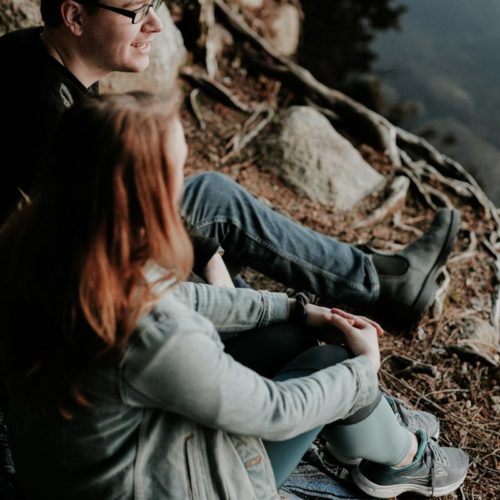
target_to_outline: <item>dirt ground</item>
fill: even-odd
[[[447,266],[451,280],[441,317],[435,318],[429,312],[412,331],[388,331],[381,341],[383,363],[380,375],[382,385],[394,395],[402,398],[421,409],[433,412],[441,419],[442,428],[440,440],[442,444],[462,447],[470,456],[471,467],[461,494],[462,498],[481,499],[500,498],[500,378],[498,369],[481,356],[463,353],[460,348],[467,322],[474,319],[489,320],[493,288],[493,259],[483,245],[471,246],[474,234],[479,242],[492,226],[481,207],[454,199],[462,213],[461,231]],[[317,203],[292,189],[274,175],[261,169],[254,149],[249,145],[238,154],[227,157],[235,136],[245,131],[244,124],[249,115],[230,107],[201,91],[197,98],[199,115],[196,119],[187,98],[182,115],[190,151],[186,174],[191,175],[202,171],[213,170],[225,173],[275,209],[316,230],[353,244],[367,243],[379,249],[394,249],[415,239],[419,230],[425,230],[435,213],[423,201],[416,190],[412,190],[404,208],[396,215],[364,229],[352,229],[353,222],[364,218],[380,205],[387,193],[382,192],[367,198],[354,211],[339,214],[332,206]],[[225,70],[224,85],[243,102],[252,106],[264,101],[275,110],[296,101],[298,97],[279,82],[261,74],[254,75],[240,66],[238,57],[233,55]],[[356,144],[364,157],[373,167],[390,179],[398,171],[384,155],[363,144]],[[244,276],[254,287],[292,292],[284,286],[250,270],[244,270]],[[187,96],[194,87],[185,81],[184,89]],[[436,185],[439,190],[447,191],[446,185]],[[204,124],[204,131],[200,126],[200,117]]]

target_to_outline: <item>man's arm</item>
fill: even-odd
[[[193,269],[194,273],[206,280],[207,283],[215,286],[226,287],[235,287],[228,270],[222,258],[222,251],[218,241],[214,238],[209,238],[202,235],[196,228],[188,226],[188,232],[193,245],[194,255],[194,264]]]
[[[202,277],[206,279],[207,283],[215,286],[224,287],[234,288],[234,284],[227,268],[222,258],[222,254],[218,250],[212,257],[208,262],[205,268],[202,273]]]

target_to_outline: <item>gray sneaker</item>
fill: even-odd
[[[400,424],[411,432],[415,433],[420,430],[425,432],[426,435],[431,438],[437,440],[439,437],[440,427],[439,420],[432,414],[424,411],[414,410],[402,400],[393,397],[386,394],[384,396],[391,407]]]
[[[428,439],[424,432],[418,431],[419,447],[413,462],[406,467],[395,467],[373,463],[365,460],[355,469],[351,473],[352,478],[357,487],[368,495],[377,498],[389,498],[397,496],[405,492],[414,492],[426,496],[441,496],[450,494],[460,487],[466,477],[469,460],[467,454],[458,448],[440,447],[435,441]]]
[[[438,439],[440,430],[439,420],[433,414],[423,411],[415,410],[411,408],[403,401],[388,395],[384,393],[384,396],[391,407],[400,425],[404,427],[414,434],[419,431],[423,431],[427,436],[436,440]],[[328,443],[326,443],[326,448],[331,456],[338,462],[347,466],[355,466],[361,464],[361,459],[344,456]]]

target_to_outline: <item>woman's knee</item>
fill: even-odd
[[[327,345],[315,346],[308,349],[302,353],[284,367],[280,372],[289,371],[317,371],[342,362],[352,357],[352,353],[347,348],[343,346],[332,344]]]

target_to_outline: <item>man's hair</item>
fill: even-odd
[[[62,22],[61,11],[61,6],[64,0],[41,0],[40,7],[41,15],[43,22],[47,25],[51,27],[55,27],[59,26]]]
[[[179,213],[178,200],[178,174],[168,160],[167,142],[178,114],[178,105],[143,92],[89,98],[69,109],[62,118],[38,198],[22,212],[12,218],[0,235],[0,246],[2,286],[0,298],[6,310],[0,311],[0,328],[3,332],[16,331],[15,325],[28,308],[37,325],[11,358],[16,363],[31,361],[21,372],[33,371],[35,365],[44,368],[50,381],[40,393],[45,395],[56,392],[66,402],[62,408],[68,408],[68,402],[86,403],[78,385],[80,372],[99,353],[119,353],[126,346],[139,318],[157,299],[153,285],[144,278],[144,267],[149,261],[159,264],[165,271],[160,281],[169,285],[185,279],[192,266],[192,248]]]
[[[40,10],[42,19],[45,25],[53,28],[57,27],[61,25],[63,21],[61,14],[61,6],[65,0],[40,0]],[[97,11],[98,7],[95,6],[90,3],[86,3],[85,0],[74,0],[83,4],[85,9],[91,13]]]

